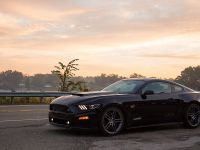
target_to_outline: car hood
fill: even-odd
[[[86,101],[92,100],[98,98],[110,96],[121,95],[125,95],[123,94],[118,94],[110,92],[100,91],[95,91],[91,92],[87,92],[73,93],[69,95],[59,97],[53,100],[51,104],[69,105],[70,105],[83,102]]]

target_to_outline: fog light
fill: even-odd
[[[87,116],[83,116],[78,118],[80,119],[78,120],[88,120],[90,118]]]
[[[52,123],[54,120],[52,117],[51,119]]]
[[[70,123],[71,122],[67,121],[66,124],[69,125]]]

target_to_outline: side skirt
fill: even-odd
[[[168,123],[154,124],[146,125],[136,126],[128,127],[125,129],[130,129],[139,128],[152,127],[163,126],[172,125],[176,125],[180,124],[180,125],[184,123],[182,122],[170,122],[172,123]]]

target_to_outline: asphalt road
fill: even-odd
[[[56,127],[49,125],[47,117],[48,111],[48,105],[37,105],[21,106],[13,105],[11,106],[0,106],[0,150],[69,150],[88,150],[122,150],[126,149],[139,150],[200,150],[200,127],[194,130],[190,129],[185,129],[178,125],[169,126],[161,127],[157,127],[134,129],[125,131],[121,134],[113,137],[103,137],[100,133],[96,132],[91,132],[69,131],[65,129]]]

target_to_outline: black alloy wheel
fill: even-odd
[[[199,126],[200,124],[200,105],[196,104],[190,104],[187,109],[186,111],[185,120],[185,126],[191,128],[195,128]]]
[[[115,135],[117,134],[123,129],[124,125],[124,116],[122,112],[119,108],[113,107],[109,107],[111,108],[108,108],[103,112],[101,117],[100,128],[105,135]]]

